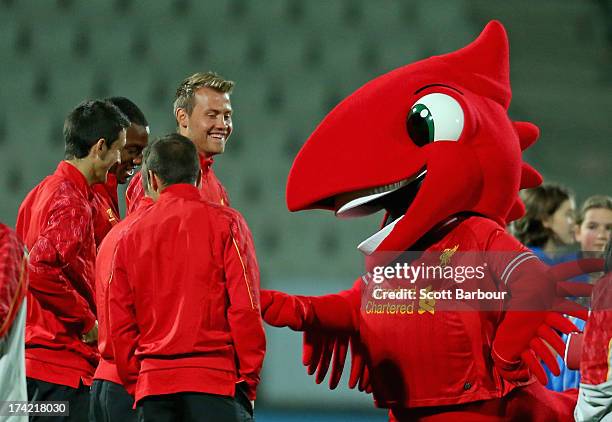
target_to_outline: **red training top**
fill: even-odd
[[[48,382],[77,388],[81,381],[86,385],[90,385],[98,357],[97,347],[82,342],[81,336],[91,330],[95,324],[94,279],[95,249],[90,201],[92,193],[85,178],[76,167],[63,160],[52,175],[47,177],[27,195],[20,207],[17,220],[17,233],[24,241],[30,252],[28,269],[29,273],[28,310],[26,325],[26,372],[28,377]]]
[[[98,314],[98,322],[99,326],[98,337],[98,348],[100,352],[100,361],[93,378],[110,381],[118,384],[122,383],[117,372],[112,345],[109,339],[108,299],[108,287],[110,283],[117,242],[142,215],[147,212],[154,203],[151,198],[145,197],[139,204],[138,208],[127,217],[112,228],[101,243],[96,260],[96,299]]]
[[[13,321],[20,307],[26,292],[27,284],[27,260],[23,244],[12,230],[0,223],[0,339],[10,330]]]
[[[109,317],[117,370],[127,390],[135,396],[136,402],[145,396],[187,392],[198,392],[234,396],[236,383],[246,381],[248,398],[254,401],[266,346],[259,305],[259,272],[250,232],[241,215],[233,209],[204,201],[195,185],[177,184],[166,188],[154,206],[131,227],[118,243],[109,296]]]
[[[585,327],[582,353],[580,367],[581,383],[585,384],[596,385],[612,381],[612,272],[603,277],[597,282],[592,295],[592,309]]]

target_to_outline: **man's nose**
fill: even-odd
[[[219,128],[220,127],[226,128],[228,126],[228,122],[226,120],[223,115],[219,115],[218,117],[217,115],[216,124]]]

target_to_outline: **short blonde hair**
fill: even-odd
[[[234,82],[226,79],[214,72],[210,71],[206,72],[199,72],[194,74],[183,80],[179,87],[177,88],[173,107],[174,114],[176,115],[176,111],[181,108],[185,110],[190,116],[194,107],[194,96],[197,90],[201,88],[206,87],[213,89],[222,93],[226,93],[231,94],[233,88],[235,84]]]

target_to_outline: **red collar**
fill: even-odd
[[[203,154],[199,153],[199,160],[201,169],[203,173],[207,172],[212,166],[214,162],[214,160],[212,157],[208,158]]]
[[[61,161],[58,165],[56,170],[54,174],[61,177],[69,180],[74,183],[79,191],[88,199],[92,199],[93,195],[93,192],[88,183],[84,175],[75,166],[70,163],[66,161]]]
[[[162,191],[160,196],[160,200],[171,197],[177,197],[185,199],[200,199],[200,193],[197,187],[190,184],[180,183],[178,184],[174,184],[167,187]]]

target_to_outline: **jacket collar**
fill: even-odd
[[[197,187],[193,185],[184,183],[180,183],[178,184],[174,184],[167,187],[162,191],[159,200],[162,200],[166,198],[175,197],[186,199],[200,199],[200,193]]]
[[[93,196],[93,192],[88,183],[84,175],[73,165],[66,161],[61,161],[58,166],[54,174],[61,177],[69,180],[74,183],[78,190],[84,196],[90,200]]]
[[[208,158],[203,154],[199,153],[199,160],[201,169],[203,174],[207,173],[212,167],[214,160],[212,157]]]

